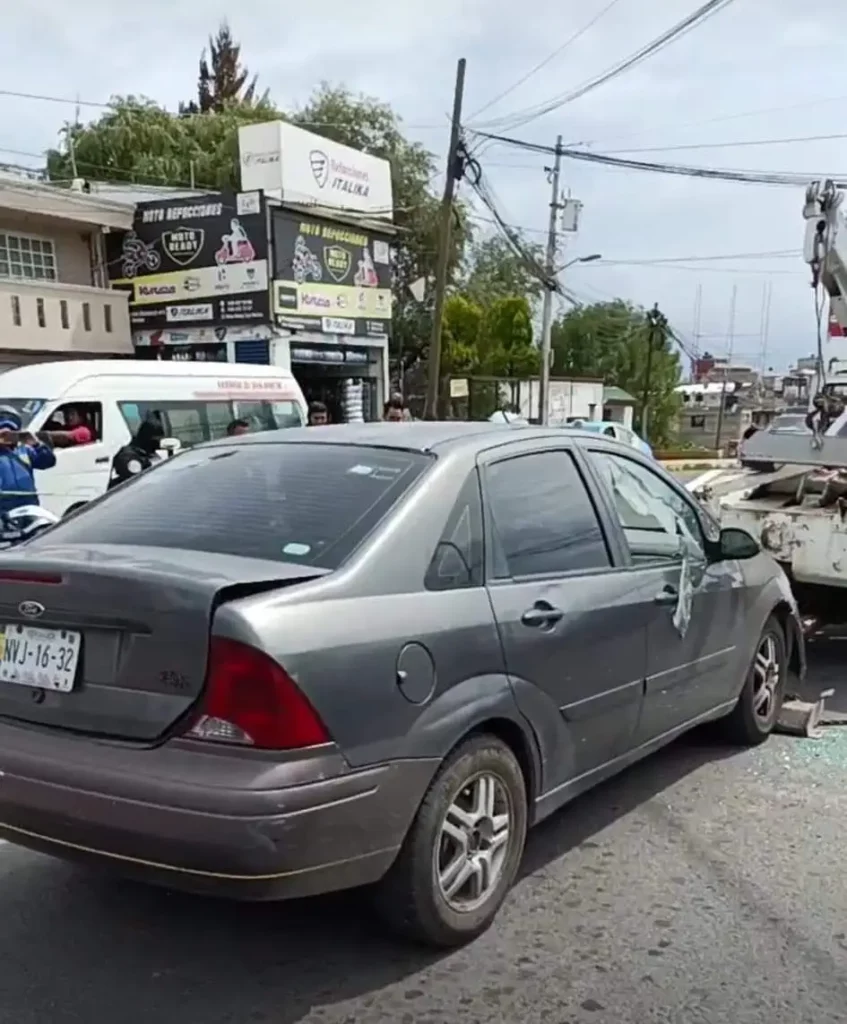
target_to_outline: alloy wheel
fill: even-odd
[[[513,809],[507,787],[495,774],[484,772],[468,780],[456,794],[445,813],[434,853],[434,869],[441,895],[451,909],[458,912],[472,911],[484,903],[496,889],[502,876],[508,853],[513,829]]]
[[[781,675],[781,666],[779,658],[779,648],[776,640],[770,633],[766,633],[760,641],[753,663],[753,712],[759,721],[765,723],[770,721],[775,708]]]

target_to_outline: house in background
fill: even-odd
[[[623,389],[613,386],[606,386],[603,390],[603,420],[606,421],[619,423],[629,430],[633,430],[634,411],[636,404],[636,399]]]
[[[86,193],[81,183],[69,190],[10,175],[0,176],[0,371],[29,363],[60,359],[124,357],[133,356],[127,294],[110,289],[105,261],[105,235],[112,231],[124,231],[132,225],[132,207]]]

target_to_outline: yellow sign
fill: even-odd
[[[149,275],[135,279],[122,279],[111,282],[114,287],[133,286],[133,305],[158,304],[261,291],[267,290],[267,261],[261,260],[242,263],[236,263]]]
[[[391,290],[387,289],[314,283],[297,284],[293,281],[276,280],[274,284],[274,311],[279,314],[310,316],[331,316],[344,318],[389,320],[391,316]]]

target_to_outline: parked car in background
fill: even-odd
[[[593,421],[574,419],[567,425],[573,428],[585,430],[612,438],[637,450],[653,459],[653,451],[651,446],[634,431],[615,421]]]
[[[527,830],[582,792],[700,723],[719,719],[728,740],[759,744],[774,728],[789,671],[803,672],[803,642],[793,599],[782,571],[743,530],[720,530],[694,499],[653,461],[598,434],[531,427],[422,422],[295,429],[228,438],[190,449],[94,502],[20,549],[0,556],[0,836],[12,842],[173,887],[247,899],[287,898],[372,883],[380,911],[398,931],[433,945],[450,946],[474,938],[492,922],[520,867]]]

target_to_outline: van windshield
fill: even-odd
[[[30,424],[35,416],[42,410],[48,399],[36,398],[8,398],[2,397],[0,400],[0,410],[5,409],[14,409],[20,417],[22,429],[26,429]]]

